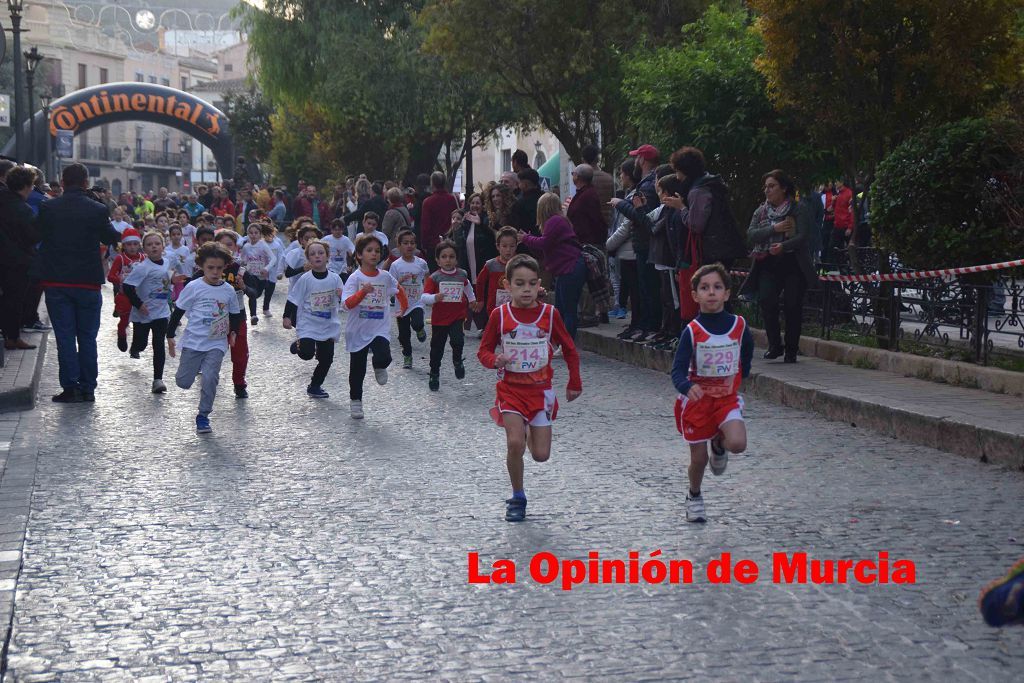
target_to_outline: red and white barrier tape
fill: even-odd
[[[1024,258],[1011,261],[982,265],[933,270],[926,270],[903,273],[852,275],[820,275],[818,280],[837,282],[882,282],[905,281],[942,277],[999,270],[1024,266]],[[730,271],[735,275],[748,275],[749,271]]]

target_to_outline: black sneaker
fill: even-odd
[[[299,345],[298,341],[294,341],[290,346],[290,353],[293,354],[297,355],[299,350]]]
[[[465,367],[463,362],[454,362],[454,374],[457,379],[464,379],[466,374]]]
[[[322,398],[324,399],[329,398],[329,394],[320,386],[312,385],[312,384],[308,386],[306,391],[308,396],[315,398]]]
[[[439,391],[439,374],[429,374],[428,384],[430,391]]]
[[[249,397],[246,386],[242,385],[234,385],[234,392],[237,399],[245,399]]]
[[[509,522],[520,522],[525,519],[527,503],[527,499],[514,497],[506,500],[506,508],[505,519]]]
[[[117,348],[122,352],[126,352],[128,349],[128,342],[126,336],[118,336],[117,341]]]
[[[95,401],[95,397],[94,392],[82,391],[81,394],[82,400],[83,402],[94,403]]]
[[[624,331],[619,333],[615,338],[622,340],[628,340],[637,334],[638,329],[633,327],[627,327]]]
[[[82,398],[81,393],[76,389],[64,389],[61,393],[52,397],[52,401],[58,403],[74,403],[81,402]]]
[[[796,354],[789,354],[787,353],[784,357],[784,363],[791,364],[797,363],[797,358]]]
[[[140,355],[139,352],[135,351],[130,351],[129,354],[130,358],[135,359],[140,359]]]
[[[784,348],[770,348],[764,353],[763,358],[769,360],[773,360],[783,356],[784,354]]]
[[[416,333],[417,340],[422,343],[426,341],[427,337],[426,329],[422,329],[417,330]]]

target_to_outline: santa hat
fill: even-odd
[[[124,244],[133,242],[137,242],[141,243],[142,239],[139,233],[136,229],[132,228],[126,228],[122,234],[121,241]]]

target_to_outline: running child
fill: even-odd
[[[304,360],[317,359],[317,364],[306,392],[312,398],[328,398],[329,394],[321,387],[333,362],[336,340],[340,339],[341,331],[340,311],[343,283],[339,274],[328,269],[330,247],[321,241],[311,241],[306,248],[306,257],[311,269],[299,277],[295,287],[290,288],[282,322],[285,329],[295,328],[298,338],[291,346],[291,352]]]
[[[746,449],[747,437],[742,414],[743,400],[738,392],[743,378],[749,375],[753,350],[753,339],[744,319],[724,310],[730,295],[732,283],[729,274],[720,263],[701,266],[691,279],[692,297],[699,304],[700,314],[682,330],[671,373],[673,382],[679,394],[675,407],[676,427],[690,447],[690,462],[688,470],[689,489],[686,498],[686,518],[688,522],[706,522],[705,506],[701,489],[705,468],[709,464],[708,443],[711,447],[710,467],[715,476],[725,473],[729,452],[740,453]]]
[[[343,281],[347,279],[349,271],[349,260],[355,250],[355,246],[345,233],[345,224],[341,218],[334,218],[330,224],[331,234],[321,240],[328,245],[330,257],[328,267],[331,271],[338,274]]]
[[[187,273],[192,280],[202,276],[201,270],[197,266],[195,260],[195,255],[199,247],[208,242],[212,241],[215,236],[213,229],[204,224],[196,229],[194,245],[195,249],[191,251],[187,259],[185,268]]]
[[[378,229],[380,222],[380,217],[376,212],[368,211],[364,215],[362,221],[362,232],[357,237],[364,235],[372,235],[378,238],[381,242],[383,246],[381,261],[383,261],[386,254],[388,254],[388,239],[386,235]]]
[[[107,274],[107,280],[112,283],[115,295],[114,302],[114,316],[119,318],[117,329],[117,348],[124,353],[128,350],[127,332],[132,305],[129,300],[121,291],[122,282],[131,272],[134,266],[145,260],[145,256],[141,253],[142,241],[139,232],[133,228],[126,228],[122,234],[121,245],[121,253],[115,257]]]
[[[170,314],[170,296],[176,279],[184,283],[185,279],[176,265],[166,258],[163,237],[155,231],[145,234],[142,244],[147,259],[136,265],[122,283],[122,291],[132,306],[130,317],[133,329],[130,356],[138,359],[140,352],[146,349],[150,332],[153,338],[153,380],[151,390],[156,395],[167,391],[163,378],[165,360],[165,338]]]
[[[182,243],[191,250],[194,251],[194,247],[196,226],[192,224],[192,219],[188,212],[183,209],[179,209],[176,214],[177,223],[182,227]]]
[[[233,256],[232,261],[225,266],[223,273],[223,278],[236,293],[239,305],[244,310],[244,300],[246,296],[253,297],[253,292],[246,285],[237,255],[239,251],[238,245],[239,235],[233,229],[222,229],[216,233],[216,241],[226,248]],[[237,326],[235,343],[231,346],[232,378],[235,396],[239,399],[248,398],[246,376],[249,353],[246,322],[243,317],[241,324]]]
[[[514,523],[525,518],[527,502],[524,485],[524,456],[527,446],[535,462],[545,462],[551,457],[552,425],[557,416],[558,404],[552,384],[553,371],[551,359],[555,345],[560,347],[569,371],[566,399],[573,402],[582,392],[578,353],[558,311],[550,304],[539,303],[537,299],[540,288],[540,269],[536,260],[526,255],[518,255],[511,258],[506,268],[506,275],[511,301],[494,309],[489,316],[477,355],[484,367],[497,369],[498,373],[495,404],[490,411],[492,419],[505,429],[507,445],[506,463],[512,487],[512,497],[506,500],[506,520]]]
[[[424,303],[420,300],[424,290],[425,280],[429,274],[429,268],[425,260],[416,256],[416,236],[411,230],[405,229],[398,233],[397,238],[400,254],[399,258],[389,261],[385,267],[395,278],[405,293],[409,306],[403,315],[399,315],[397,319],[399,333],[398,337],[403,355],[403,369],[411,369],[413,365],[411,338],[411,331],[415,330],[419,342],[424,342],[427,337],[424,327]]]
[[[171,301],[175,301],[185,283],[191,276],[191,271],[188,266],[193,253],[183,242],[183,230],[177,222],[172,222],[168,227],[169,242],[164,249],[163,258],[168,261],[170,266],[177,275],[181,275],[186,277],[176,279],[172,291]]]
[[[248,239],[241,247],[240,253],[242,266],[244,270],[243,278],[247,289],[248,303],[251,324],[255,327],[258,323],[258,318],[256,313],[258,300],[263,293],[265,284],[270,272],[276,265],[276,259],[272,249],[263,239],[259,223],[251,223],[246,231]]]
[[[296,239],[292,243],[293,248],[286,249],[285,261],[286,265],[285,274],[289,281],[289,289],[295,286],[300,276],[309,270],[305,254],[305,248],[311,242],[320,238],[321,234],[314,224],[308,223],[302,225],[297,231]]]
[[[494,309],[511,301],[511,294],[507,286],[506,268],[509,261],[515,256],[518,243],[517,230],[510,226],[506,226],[497,232],[496,241],[499,255],[487,261],[478,274],[475,289],[477,303],[485,306],[488,317]]]
[[[362,395],[368,354],[372,353],[372,363],[377,384],[384,385],[388,382],[387,367],[391,364],[390,339],[390,298],[396,295],[400,306],[400,314],[404,314],[409,304],[404,291],[389,272],[376,269],[385,245],[375,234],[357,235],[355,258],[360,267],[344,282],[343,293],[344,304],[348,312],[345,333],[346,349],[350,354],[350,372],[349,377],[351,418],[363,419]]]
[[[234,289],[222,279],[225,268],[234,261],[232,255],[221,243],[211,242],[199,247],[196,260],[203,273],[202,278],[190,281],[182,291],[167,327],[167,343],[170,356],[176,357],[175,331],[183,316],[189,316],[182,340],[182,351],[175,378],[177,386],[183,389],[191,388],[198,374],[202,374],[199,407],[195,420],[197,433],[208,433],[212,431],[208,415],[212,412],[223,357],[228,347],[234,345],[238,328],[244,321],[244,315]]]
[[[275,265],[270,271],[264,285],[263,305],[262,309],[264,317],[270,317],[270,302],[276,289],[277,281],[283,277],[285,266],[284,256],[285,252],[284,246],[277,235],[277,230],[273,223],[268,221],[259,223],[262,236],[275,255]]]
[[[457,253],[455,243],[444,239],[435,248],[435,258],[439,268],[427,277],[421,299],[425,304],[432,304],[431,325],[430,369],[428,383],[430,391],[438,391],[440,368],[446,341],[451,345],[455,377],[461,380],[466,376],[463,357],[464,339],[463,323],[466,318],[467,304],[475,301],[475,294],[466,272],[457,267]]]

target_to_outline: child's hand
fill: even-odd
[[[662,202],[665,206],[679,210],[681,210],[684,206],[682,198],[676,193],[671,196],[667,196],[662,199]]]
[[[288,318],[283,318],[282,320],[282,324],[284,329],[288,330],[292,329],[293,325],[291,320]]]
[[[147,306],[143,303],[138,309],[139,312],[144,316],[149,316],[149,310]]]
[[[372,283],[367,282],[363,284],[359,290],[365,294],[369,294],[374,291],[374,287]]]
[[[545,299],[547,294],[547,292],[545,288],[541,287],[538,290],[537,299]]]
[[[435,303],[441,303],[445,301],[444,296],[442,292],[438,291],[435,295]]]
[[[176,357],[176,343],[174,338],[168,338],[166,339],[168,355],[173,358]]]
[[[234,332],[230,332],[227,339],[228,343],[230,347],[234,347],[236,341],[237,335],[238,334]]]
[[[697,384],[693,384],[687,394],[688,400],[693,401],[698,401],[703,397],[704,393],[701,387]]]
[[[577,398],[582,394],[582,390],[575,390],[567,388],[566,393],[566,398],[569,402],[573,401]]]
[[[495,358],[495,369],[501,369],[508,365],[509,359],[503,354],[498,354]]]
[[[483,307],[483,301],[477,301],[470,304],[470,307],[473,312],[480,312]]]

